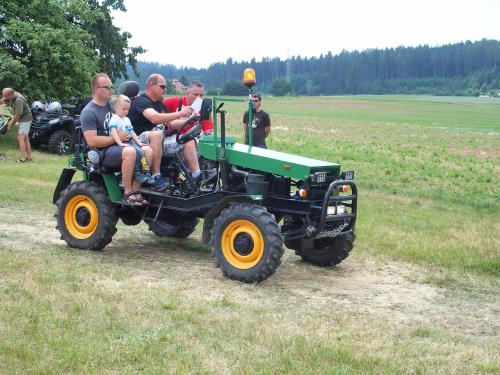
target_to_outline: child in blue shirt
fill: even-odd
[[[124,95],[118,95],[115,99],[114,105],[115,113],[111,118],[109,124],[111,135],[117,144],[123,147],[131,145],[136,149],[136,163],[134,171],[134,179],[144,183],[153,184],[154,180],[151,175],[150,168],[148,164],[142,148],[144,145],[139,139],[134,130],[129,118],[127,117],[130,107],[130,99]],[[118,134],[119,131],[124,132],[130,135],[130,140],[127,142],[122,142]]]

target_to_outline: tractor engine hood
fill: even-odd
[[[340,174],[340,165],[328,162],[294,155],[267,149],[264,149],[235,142],[233,138],[226,136],[226,158],[231,165],[234,165],[301,180],[305,179],[316,172],[325,172],[330,176],[337,178]],[[199,145],[200,152],[204,158],[211,160],[217,160],[221,153],[221,141],[219,136],[215,143],[214,136],[206,136],[201,139]]]

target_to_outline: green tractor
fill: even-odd
[[[252,146],[251,131],[248,145],[241,144],[225,134],[225,112],[222,108],[225,101],[240,101],[248,104],[250,124],[252,111],[252,87],[255,82],[253,69],[244,72],[244,82],[249,91],[249,99],[221,98],[205,99],[207,111],[213,114],[214,134],[200,138],[199,149],[202,160],[218,173],[209,186],[196,187],[189,183],[189,176],[181,162],[179,168],[174,168],[171,161],[165,166],[175,177],[175,187],[163,193],[142,187],[141,193],[150,203],[144,206],[127,206],[121,202],[123,191],[117,171],[108,171],[97,168],[88,159],[84,142],[77,142],[75,155],[70,158],[70,166],[63,170],[54,193],[53,202],[56,206],[57,228],[69,246],[80,249],[101,250],[111,242],[119,219],[126,225],[136,225],[144,221],[152,232],[159,236],[186,238],[195,230],[200,218],[204,219],[201,241],[212,246],[212,255],[225,276],[245,282],[260,282],[272,275],[280,265],[285,246],[293,250],[306,262],[319,266],[332,266],[344,261],[353,247],[357,205],[357,189],[353,179],[354,171],[341,171],[339,165]],[[180,143],[188,141],[199,133],[199,125],[176,139]],[[71,182],[77,170],[84,172],[82,181]]]

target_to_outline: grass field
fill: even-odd
[[[13,162],[18,156],[15,135],[0,136],[0,149],[8,158],[0,163],[0,374],[130,374],[134,373],[267,374],[285,373],[300,374],[499,374],[500,366],[500,100],[489,99],[404,96],[359,96],[355,97],[263,98],[263,107],[271,114],[272,131],[268,146],[273,149],[340,163],[344,169],[354,169],[360,197],[355,248],[347,261],[329,270],[304,264],[289,250],[276,274],[261,284],[247,285],[225,279],[213,264],[209,248],[199,243],[200,228],[186,241],[156,238],[143,224],[132,228],[120,225],[112,243],[102,252],[84,252],[67,247],[54,227],[52,195],[61,168],[67,164],[66,158],[35,150],[34,162],[20,165]],[[228,131],[241,141],[243,106],[236,103],[226,103]]]

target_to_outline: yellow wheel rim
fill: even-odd
[[[65,208],[64,214],[65,224],[70,235],[77,239],[83,240],[91,237],[96,230],[99,218],[98,210],[93,200],[84,195],[77,195],[69,200]]]
[[[221,246],[224,257],[232,266],[241,269],[248,269],[254,267],[261,259],[264,253],[264,240],[261,232],[255,224],[246,220],[235,220],[226,227],[221,238]]]

